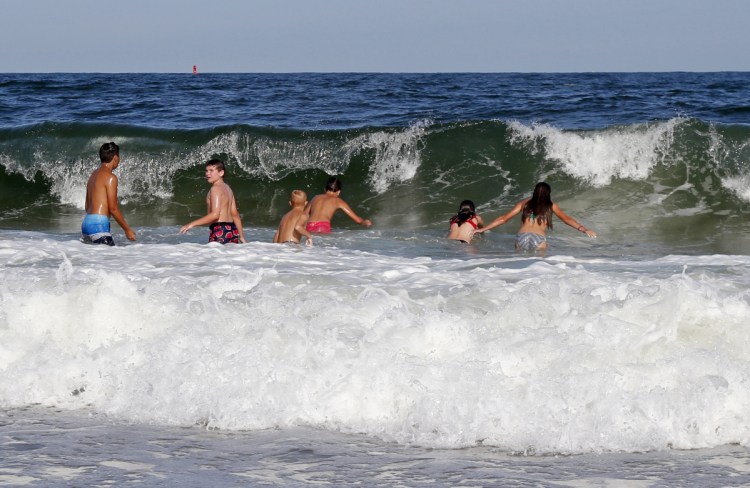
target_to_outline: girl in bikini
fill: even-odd
[[[474,203],[468,199],[461,202],[457,214],[452,217],[449,222],[449,232],[447,238],[452,240],[456,240],[463,243],[470,243],[477,229],[484,225],[482,218],[476,214]]]
[[[522,251],[543,250],[547,248],[547,242],[546,231],[552,229],[552,215],[554,214],[565,223],[590,237],[595,238],[597,234],[592,230],[587,228],[563,212],[558,205],[551,201],[551,186],[543,181],[536,185],[532,197],[521,201],[513,207],[511,211],[493,220],[490,224],[476,232],[484,232],[506,223],[517,214],[522,213],[521,225],[516,238],[516,249]]]

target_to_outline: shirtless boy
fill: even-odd
[[[205,174],[206,180],[212,185],[206,199],[208,214],[183,226],[180,230],[181,234],[187,233],[192,227],[208,224],[210,229],[209,242],[217,242],[222,244],[246,242],[241,220],[231,188],[224,182],[225,166],[224,161],[213,159],[206,163]]]
[[[300,190],[294,190],[291,194],[291,198],[289,203],[292,208],[283,216],[278,229],[273,239],[273,243],[284,243],[291,242],[299,244],[302,236],[306,236],[306,245],[311,246],[313,243],[312,235],[307,231],[305,227],[308,217],[304,210],[308,202],[306,193]]]
[[[339,179],[335,177],[331,177],[327,182],[325,188],[325,193],[315,196],[306,208],[309,218],[306,228],[309,232],[320,233],[331,233],[331,227],[330,222],[336,210],[341,210],[351,218],[355,222],[368,228],[373,224],[370,220],[359,217],[350,207],[345,201],[340,198],[341,188],[341,183]]]
[[[112,173],[119,165],[120,160],[119,151],[119,146],[112,141],[101,146],[99,153],[101,164],[91,175],[88,181],[85,202],[86,215],[82,223],[82,239],[84,243],[115,245],[110,229],[110,217],[114,217],[117,222],[123,229],[127,238],[133,242],[136,238],[136,234],[128,225],[119,209],[117,193],[118,187],[118,177]]]

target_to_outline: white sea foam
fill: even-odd
[[[388,441],[440,447],[492,445],[515,451],[557,452],[628,451],[674,447],[687,449],[750,442],[750,352],[745,327],[750,310],[750,259],[736,256],[670,257],[644,263],[562,257],[545,259],[396,257],[329,247],[300,248],[257,243],[240,246],[141,244],[108,248],[28,237],[0,237],[3,282],[0,286],[0,407],[15,407],[38,403],[68,408],[90,407],[127,420],[170,425],[202,424],[211,428],[240,429],[304,426],[373,435]]]
[[[673,142],[675,129],[684,119],[676,118],[665,122],[612,128],[584,133],[564,131],[550,125],[542,124],[528,126],[518,122],[510,122],[510,139],[513,144],[531,144],[534,149],[537,142],[543,147],[547,157],[558,162],[562,170],[574,177],[588,181],[595,186],[606,186],[614,178],[642,180],[649,176],[652,169],[668,151]]]

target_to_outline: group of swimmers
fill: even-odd
[[[450,219],[448,238],[470,244],[475,234],[485,232],[506,223],[520,212],[522,222],[516,238],[516,248],[520,250],[543,250],[547,248],[546,231],[552,229],[552,213],[570,226],[593,238],[597,234],[563,212],[558,205],[551,201],[551,187],[542,181],[536,185],[532,197],[522,200],[507,213],[495,219],[487,227],[476,211],[473,202],[469,200],[461,202],[458,213]],[[85,204],[86,212],[82,225],[82,241],[88,243],[114,245],[109,223],[110,215],[121,226],[129,240],[136,240],[136,234],[128,225],[118,206],[117,190],[118,180],[113,171],[120,163],[119,146],[112,141],[101,146],[99,153],[101,164],[88,179]],[[339,209],[358,224],[369,228],[373,223],[368,219],[359,217],[341,197],[341,182],[337,177],[330,177],[326,184],[324,193],[316,196],[308,203],[305,191],[293,190],[289,203],[291,208],[282,218],[273,239],[274,243],[300,243],[303,236],[307,245],[313,245],[313,234],[331,233],[331,219]],[[225,243],[246,243],[244,231],[234,195],[229,185],[224,182],[225,164],[222,160],[212,159],[206,163],[205,176],[211,187],[206,198],[207,211],[205,215],[181,227],[180,233],[184,234],[197,226],[209,225],[209,242]]]
[[[87,184],[85,205],[86,213],[82,225],[82,239],[84,243],[114,245],[109,220],[112,216],[122,228],[129,240],[136,240],[136,234],[129,226],[119,209],[117,196],[118,178],[113,172],[120,164],[119,146],[112,141],[101,146],[99,153],[101,164],[91,175]],[[326,184],[325,191],[308,202],[306,193],[300,190],[293,190],[290,200],[291,210],[284,215],[273,239],[274,243],[300,243],[303,236],[307,245],[313,245],[313,233],[323,234],[331,232],[331,219],[339,209],[359,224],[369,228],[372,224],[371,220],[359,217],[341,197],[341,182],[337,177],[331,177]],[[211,186],[206,198],[207,214],[181,227],[180,233],[184,234],[197,226],[209,225],[209,242],[226,243],[246,243],[244,231],[234,195],[229,185],[224,182],[225,163],[218,159],[211,159],[205,165],[205,178]]]
[[[568,215],[555,203],[551,199],[551,186],[545,182],[541,182],[536,185],[531,197],[520,201],[507,213],[493,220],[489,225],[485,226],[483,220],[476,212],[474,203],[470,200],[461,201],[457,214],[450,218],[448,238],[469,244],[475,234],[485,232],[504,224],[520,213],[521,217],[521,226],[518,231],[515,242],[516,249],[524,251],[543,250],[547,249],[547,231],[553,229],[552,218],[553,214],[560,218],[563,222],[590,237],[595,238],[597,234]]]

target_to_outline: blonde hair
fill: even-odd
[[[293,204],[304,204],[307,200],[307,196],[305,192],[301,190],[292,190],[290,199]]]

